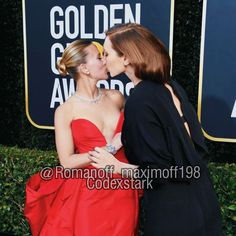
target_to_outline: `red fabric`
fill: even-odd
[[[41,179],[39,172],[29,179],[26,185],[26,194],[25,215],[30,225],[31,229],[32,235],[69,236],[134,236],[136,232],[138,216],[138,191],[130,189],[126,190],[120,188],[115,190],[111,189],[90,190],[86,185],[86,179],[76,178],[56,178],[55,173],[52,179],[48,181]],[[106,141],[100,130],[91,122],[85,119],[78,119],[71,122],[71,126],[76,152],[81,153],[87,152],[97,146],[106,146]],[[114,135],[121,131],[124,118],[122,113],[121,113]],[[127,163],[123,148],[116,153],[116,158]],[[88,166],[87,169],[93,169],[93,166]],[[114,176],[114,178],[119,178],[119,176]]]

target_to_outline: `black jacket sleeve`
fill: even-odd
[[[169,168],[172,164],[172,156],[168,149],[168,139],[166,135],[166,130],[161,125],[158,119],[156,112],[152,106],[152,104],[144,103],[137,106],[133,106],[128,112],[123,137],[122,137],[126,152],[127,157],[131,163],[136,164],[140,166],[140,168],[145,168],[148,166],[158,168]],[[134,109],[138,109],[138,111],[134,111]]]

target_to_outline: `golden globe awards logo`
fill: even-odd
[[[173,23],[174,15],[174,0],[154,0],[148,1],[142,0],[108,1],[104,0],[92,1],[83,0],[77,1],[71,0],[67,1],[57,0],[45,1],[23,0],[23,6],[24,49],[25,69],[25,86],[26,114],[31,124],[38,128],[49,129],[53,129],[54,119],[54,112],[56,108],[67,100],[75,91],[75,83],[73,79],[68,76],[62,77],[58,72],[56,68],[56,62],[60,59],[65,48],[73,41],[79,39],[87,39],[103,43],[105,36],[104,31],[117,24],[132,22],[140,23],[148,28],[160,37],[167,47],[169,46],[171,57],[172,55]],[[108,89],[117,89],[127,97],[134,86],[124,75],[104,80],[98,82],[97,86]]]
[[[116,24],[131,22],[141,23],[141,3],[134,3],[132,11],[131,4],[110,4],[108,7],[104,5],[93,5],[93,17],[94,23],[93,32],[86,31],[86,5],[81,5],[78,7],[71,5],[65,8],[65,9],[59,6],[54,6],[50,11],[50,35],[56,41],[51,48],[51,70],[55,75],[59,75],[59,74],[56,68],[56,64],[64,50],[64,44],[57,42],[64,37],[70,40],[74,40],[78,38],[83,39],[105,39],[105,31]],[[69,79],[69,84],[67,78],[55,78],[50,104],[50,108],[54,108],[62,103],[75,92],[75,85],[73,79]],[[131,88],[133,88],[133,84],[130,82],[125,85],[121,80],[116,80],[112,79],[110,84],[106,81],[99,81],[98,86],[104,85],[103,86],[108,89],[113,89],[118,88],[120,92],[128,96]],[[117,17],[118,12],[122,13],[122,18]]]
[[[236,100],[235,100],[233,108],[231,115],[232,118],[236,118]]]

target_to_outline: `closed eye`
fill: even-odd
[[[109,54],[105,51],[103,51],[103,56],[107,57],[108,55]]]

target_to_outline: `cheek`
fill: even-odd
[[[117,71],[118,70],[120,71],[124,69],[123,61],[118,59],[119,60],[116,60],[114,64],[113,64]]]
[[[105,61],[105,65],[108,66],[110,65],[110,58],[107,57],[103,60]]]
[[[123,65],[120,61],[116,61],[115,63],[110,64],[110,68],[108,65],[108,69],[112,77],[115,76],[116,76],[124,72],[125,70],[125,69]]]
[[[110,57],[108,58],[107,58],[106,62],[106,66],[110,69],[114,69],[112,68],[116,66],[116,60],[113,59],[115,58]]]

